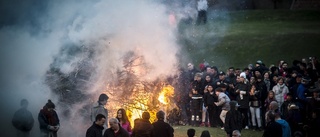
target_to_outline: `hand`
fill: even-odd
[[[55,130],[54,128],[54,131],[58,131],[60,127],[58,126],[54,126]]]
[[[48,126],[48,129],[54,131],[55,129],[55,127],[53,126]]]

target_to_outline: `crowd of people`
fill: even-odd
[[[86,131],[86,137],[173,137],[174,130],[172,126],[176,120],[180,125],[203,126],[223,129],[227,136],[240,136],[243,129],[248,130],[254,130],[263,132],[263,137],[277,137],[306,136],[311,137],[316,135],[317,130],[320,126],[320,100],[319,96],[320,88],[320,65],[318,61],[314,56],[308,59],[294,60],[290,68],[288,62],[280,60],[278,65],[270,65],[268,68],[262,61],[258,60],[254,65],[250,64],[246,67],[242,69],[231,67],[225,71],[219,71],[216,66],[211,66],[206,62],[199,64],[199,70],[191,63],[187,63],[187,70],[181,69],[181,73],[171,83],[175,88],[175,100],[178,107],[174,111],[176,115],[169,113],[165,118],[165,112],[161,111],[156,112],[157,122],[150,123],[150,116],[149,112],[144,112],[141,118],[134,120],[134,127],[132,127],[127,115],[126,110],[122,108],[118,110],[115,117],[109,118],[108,111],[105,106],[109,98],[106,94],[101,94],[96,102],[91,109],[91,119],[93,123]],[[56,137],[60,127],[59,117],[55,110],[55,104],[50,99],[38,113],[38,119],[41,137]],[[12,121],[13,126],[17,129],[17,136],[27,137],[34,124],[34,120],[32,114],[27,110],[28,104],[28,100],[24,99],[20,102],[21,107],[14,115]],[[211,136],[207,129],[201,132],[201,137]],[[188,136],[194,136],[195,130],[191,128],[186,132]],[[174,115],[174,121],[171,120]]]
[[[310,136],[315,135],[316,129],[320,127],[320,121],[319,117],[320,107],[320,100],[319,96],[320,86],[320,65],[316,57],[310,57],[292,61],[292,66],[287,62],[282,60],[276,65],[267,66],[260,59],[254,64],[250,64],[243,69],[230,67],[225,71],[219,71],[216,66],[211,66],[206,62],[200,63],[198,70],[192,62],[187,64],[188,70],[181,69],[181,73],[177,77],[178,80],[173,84],[175,88],[177,103],[179,107],[179,123],[185,125],[213,127],[218,127],[226,131],[227,135],[231,136],[234,130],[249,129],[259,131],[264,131],[262,136],[274,136],[278,133],[282,136]],[[280,131],[275,129],[275,127],[282,127]]]

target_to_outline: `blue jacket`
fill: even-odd
[[[275,121],[280,124],[282,128],[282,137],[291,137],[291,130],[289,125],[288,122],[282,119],[277,120]]]

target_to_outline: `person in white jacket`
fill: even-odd
[[[200,23],[206,24],[207,20],[207,14],[208,4],[207,0],[199,0],[197,3],[197,5],[198,15],[196,24],[198,25],[202,24]]]
[[[276,85],[272,88],[272,92],[273,90],[275,94],[275,98],[279,105],[280,107],[284,101],[286,96],[289,92],[289,91],[288,87],[284,84],[284,78],[280,77],[280,79],[279,77],[277,81],[277,85]]]

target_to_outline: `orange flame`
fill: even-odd
[[[159,94],[158,100],[163,104],[166,105],[170,103],[170,98],[168,97],[173,97],[174,91],[174,87],[171,86],[171,85],[168,85],[164,86]]]

